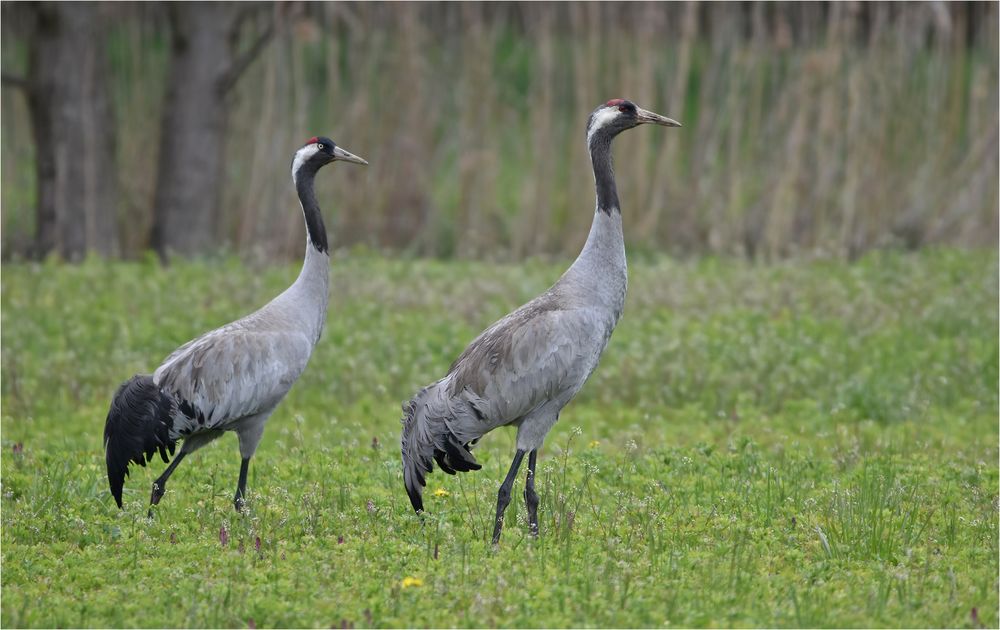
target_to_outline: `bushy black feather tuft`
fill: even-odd
[[[434,458],[441,470],[450,475],[456,475],[456,470],[449,466],[446,454],[443,450],[435,449],[434,454]]]
[[[460,472],[467,472],[481,469],[481,465],[477,463],[468,446],[461,444],[454,435],[449,434],[446,439],[445,443],[446,459],[451,468]]]
[[[426,484],[425,478],[432,470],[435,462],[443,472],[454,475],[458,472],[467,472],[481,468],[471,453],[470,443],[462,443],[450,430],[444,418],[428,414],[426,400],[430,388],[424,388],[403,406],[401,449],[404,485],[415,513],[423,511],[422,490]]]
[[[125,477],[129,475],[129,465],[133,462],[143,467],[158,452],[165,463],[169,461],[167,450],[173,455],[176,441],[169,438],[173,422],[172,416],[175,406],[171,398],[165,394],[155,385],[150,375],[137,375],[121,385],[113,398],[106,422],[104,436],[107,471],[110,490],[119,508],[122,508],[122,491]]]

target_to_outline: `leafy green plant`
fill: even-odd
[[[183,462],[152,519],[145,518],[149,489],[161,466],[136,469],[125,485],[125,510],[117,511],[106,487],[101,438],[109,398],[122,379],[151,369],[179,343],[260,305],[296,276],[296,266],[261,268],[229,258],[161,267],[154,262],[4,265],[2,282],[2,433],[0,459],[1,624],[15,626],[769,626],[997,626],[997,253],[929,249],[918,254],[873,254],[857,263],[754,265],[720,258],[682,263],[660,257],[633,263],[625,315],[598,370],[552,431],[538,461],[541,537],[528,535],[519,480],[500,547],[489,546],[493,505],[515,440],[513,431],[496,431],[476,447],[483,470],[462,476],[430,475],[424,517],[413,515],[402,488],[398,449],[400,402],[442,372],[479,329],[552,283],[566,263],[533,260],[521,265],[386,259],[360,252],[337,254],[332,264],[332,303],[324,336],[300,382],[271,419],[250,476],[248,513],[232,512],[235,440],[227,436]]]

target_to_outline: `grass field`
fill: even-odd
[[[819,262],[760,266],[724,260],[633,260],[626,312],[599,369],[547,439],[539,464],[541,538],[528,537],[519,482],[500,547],[488,543],[496,491],[513,454],[513,431],[498,431],[480,442],[478,474],[429,476],[426,519],[412,515],[402,487],[398,448],[400,402],[440,375],[477,331],[556,280],[566,261],[504,266],[481,263],[386,260],[361,252],[334,259],[330,320],[312,363],[271,421],[250,471],[250,509],[242,517],[231,509],[239,462],[235,436],[226,436],[181,464],[153,520],[145,516],[151,481],[165,465],[136,470],[126,484],[125,510],[117,511],[106,487],[101,440],[106,408],[117,384],[137,372],[150,372],[169,351],[191,337],[259,306],[295,278],[295,266],[251,267],[229,259],[161,268],[152,263],[4,265],[2,287],[2,626],[919,626],[998,627],[998,372],[997,253],[936,250],[915,254],[878,253],[853,264]]]

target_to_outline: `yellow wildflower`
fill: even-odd
[[[401,584],[402,588],[419,587],[423,585],[423,581],[419,578],[408,576],[402,580]]]
[[[438,487],[433,493],[433,496],[438,497],[444,497],[451,496],[449,492],[443,488]]]
[[[600,445],[600,442],[597,440],[593,440],[589,443],[589,447],[591,448],[595,448]]]

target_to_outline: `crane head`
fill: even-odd
[[[335,161],[344,161],[364,165],[369,164],[366,160],[345,150],[337,145],[327,137],[312,137],[295,153],[292,163],[292,177],[297,180],[299,173],[307,170],[314,174],[319,168]]]
[[[633,128],[642,124],[654,124],[673,127],[682,127],[680,123],[672,119],[641,108],[629,100],[618,98],[608,101],[594,110],[590,116],[587,127],[588,143],[597,135],[612,137],[623,131]]]

